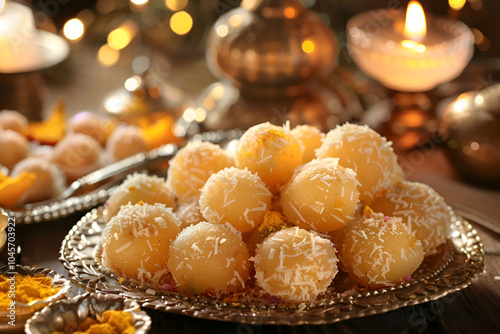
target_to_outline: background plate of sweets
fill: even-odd
[[[176,144],[182,144],[186,139],[176,137],[172,145],[170,133],[167,139],[169,143],[163,144],[156,143],[150,151],[144,151],[117,161],[83,176],[77,180],[87,185],[80,188],[67,198],[59,199],[58,196],[41,201],[7,208],[6,212],[15,219],[17,223],[28,223],[43,222],[61,218],[76,212],[87,211],[105,202],[114,187],[130,173],[140,170],[144,170],[164,177],[167,165],[162,164],[174,156],[177,150]],[[208,132],[194,135],[190,140],[195,141],[209,141],[215,143],[228,142],[241,136],[242,130],[235,130]],[[99,182],[92,181],[95,177],[100,178]],[[106,173],[110,177],[103,177]]]
[[[383,313],[403,307],[438,299],[468,286],[484,272],[484,249],[480,238],[467,220],[455,215],[450,216],[450,237],[447,242],[439,246],[436,254],[427,256],[408,282],[381,289],[366,289],[353,283],[346,274],[339,273],[325,293],[318,297],[315,301],[303,303],[286,303],[262,293],[250,283],[248,289],[241,293],[218,296],[192,296],[172,291],[172,286],[150,286],[119,277],[107,271],[99,264],[101,236],[106,223],[103,216],[104,206],[90,212],[75,225],[63,241],[60,253],[60,260],[69,272],[72,280],[78,285],[88,290],[113,295],[119,294],[136,301],[144,307],[198,318],[254,324],[274,324],[291,325],[332,323],[347,319]]]
[[[138,168],[148,168],[154,152],[169,144],[180,144],[184,141],[173,133],[175,124],[172,115],[160,112],[130,120],[124,120],[81,111],[68,121],[62,98],[48,117],[40,122],[30,122],[22,115],[16,111],[0,110],[0,144],[4,153],[0,159],[0,206],[16,219],[16,223],[29,223],[53,220],[75,212],[89,209],[103,203],[109,195],[108,189],[123,179],[125,173]],[[68,187],[73,186],[74,181],[82,181],[88,184],[69,196],[58,196]],[[114,177],[107,177],[89,184],[97,176],[102,176],[105,171]],[[161,157],[168,160],[171,154]]]

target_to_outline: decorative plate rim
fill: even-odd
[[[190,297],[178,293],[157,291],[150,289],[131,286],[129,282],[103,271],[95,257],[99,247],[101,233],[105,224],[101,219],[104,208],[100,207],[89,212],[73,227],[63,241],[60,252],[60,260],[69,273],[72,281],[80,287],[105,294],[118,294],[135,300],[143,306],[165,312],[187,315],[196,318],[254,324],[280,325],[328,324],[343,320],[388,312],[405,306],[414,305],[441,298],[449,294],[467,287],[484,272],[484,249],[481,239],[468,221],[459,216],[453,215],[450,223],[451,237],[443,247],[449,250],[449,254],[438,260],[437,267],[406,283],[387,288],[357,292],[350,294],[338,294],[308,305],[302,304],[252,304],[254,307],[202,296]]]

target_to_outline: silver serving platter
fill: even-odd
[[[55,331],[64,332],[66,328],[71,328],[77,324],[81,323],[90,317],[99,320],[106,310],[116,310],[128,312],[132,315],[132,320],[136,334],[146,334],[151,326],[151,320],[147,313],[141,310],[139,304],[135,301],[118,296],[111,296],[100,294],[88,293],[71,299],[60,300],[49,305],[49,306],[38,312],[26,322],[25,331],[28,334],[42,334],[51,333]]]
[[[144,307],[198,318],[254,324],[276,324],[285,325],[326,324],[348,319],[383,313],[403,307],[438,299],[468,286],[484,272],[484,249],[480,238],[472,227],[465,219],[454,215],[450,221],[451,237],[446,243],[440,246],[437,254],[427,257],[409,282],[388,288],[372,290],[345,288],[340,277],[335,279],[333,284],[329,287],[324,298],[307,304],[276,303],[264,298],[251,297],[246,301],[233,302],[202,296],[190,296],[179,293],[155,290],[147,286],[141,286],[113,275],[99,265],[100,244],[101,236],[105,223],[103,217],[104,208],[101,207],[90,212],[75,225],[63,241],[60,253],[60,260],[69,272],[72,280],[79,286],[88,290],[110,295],[121,295],[136,301]]]
[[[136,155],[107,166],[77,180],[80,184],[78,189],[73,189],[74,193],[66,198],[54,198],[43,202],[28,204],[21,208],[13,210],[5,210],[9,215],[15,219],[16,224],[25,224],[43,222],[49,221],[64,217],[77,212],[87,211],[104,203],[107,199],[117,184],[124,179],[127,174],[140,170],[148,170],[153,163],[167,161],[175,155],[177,148],[171,144],[167,144],[157,149]],[[239,138],[243,132],[238,129],[207,132],[195,135],[189,140],[194,141],[209,141],[218,144]]]

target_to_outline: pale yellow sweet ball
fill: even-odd
[[[2,110],[0,113],[0,129],[11,130],[20,133],[24,135],[28,131],[29,122],[26,116],[17,111],[11,110]]]
[[[315,158],[315,150],[319,148],[322,144],[322,141],[326,135],[317,128],[317,127],[309,125],[300,125],[292,129],[290,133],[301,143],[304,149],[302,163],[309,162]]]
[[[11,173],[12,178],[19,175],[24,171],[36,174],[36,179],[29,189],[24,193],[21,199],[21,203],[29,203],[48,199],[57,195],[63,191],[66,187],[66,180],[64,175],[57,165],[45,158],[33,156],[25,159],[16,164]]]
[[[409,276],[419,267],[424,259],[422,243],[414,237],[402,222],[400,218],[384,216],[383,214],[372,214],[372,216],[353,226],[346,233],[340,253],[340,257],[344,267],[354,281],[363,286],[371,288],[377,288],[391,286],[409,280]]]
[[[302,228],[322,232],[334,231],[346,225],[353,217],[358,201],[359,193],[357,189],[358,185],[355,172],[340,165],[337,159],[329,158],[314,160],[299,167],[292,178],[286,183],[281,192],[281,204],[283,212],[291,222]]]
[[[404,223],[415,237],[422,242],[425,254],[432,254],[438,246],[444,243],[449,237],[449,225],[451,221],[451,213],[446,202],[436,191],[426,184],[415,182],[403,181],[398,183],[392,188],[381,196],[375,199],[369,206],[376,212],[381,212],[389,216],[401,217]]]
[[[170,162],[170,166],[168,170],[167,182],[180,202],[189,202],[200,195],[200,190],[211,175],[227,167],[234,166],[234,159],[219,146],[208,142],[191,142],[177,152],[173,159]]]
[[[296,227],[282,229],[268,236],[257,248],[254,260],[256,281],[259,286],[271,295],[287,301],[295,302],[314,301],[320,293],[324,293],[338,272],[336,250],[328,239],[321,237],[315,233]]]
[[[139,127],[134,125],[120,125],[109,136],[106,143],[106,149],[112,161],[118,161],[139,153],[144,152],[148,150],[148,145]]]
[[[0,129],[0,165],[4,166],[10,170],[20,161],[27,157],[29,153],[29,142],[24,136],[19,133],[12,130],[4,130]]]
[[[208,222],[218,224],[228,222],[238,230],[243,233],[251,231],[257,226],[262,223],[265,212],[270,208],[272,197],[272,193],[267,189],[265,184],[257,174],[253,174],[249,170],[232,167],[222,170],[210,176],[201,190],[200,199],[200,209],[204,217]]]
[[[199,198],[196,198],[190,202],[181,203],[178,207],[176,214],[181,224],[181,230],[191,225],[199,224],[197,223],[201,222],[206,220],[205,219],[202,214],[200,209]]]
[[[359,204],[353,216],[354,218],[348,222],[345,226],[336,230],[328,232],[327,234],[334,245],[336,249],[340,249],[345,238],[347,231],[355,225],[363,221],[367,218],[363,213],[363,211],[360,207]]]
[[[377,195],[390,187],[390,186],[403,179],[403,172],[397,161],[397,157],[393,150],[390,142],[373,130],[366,126],[351,124],[344,124],[329,131],[324,140],[322,145],[316,152],[316,158],[321,159],[328,157],[334,157],[339,158],[341,165],[352,169],[357,173],[357,178],[361,185],[360,190],[360,202],[367,205]]]
[[[97,140],[101,145],[105,144],[108,134],[108,130],[106,127],[106,123],[103,118],[96,114],[91,112],[80,112],[75,115],[71,120],[69,124],[69,130],[74,133],[82,133],[90,136]]]
[[[171,245],[168,264],[171,272],[180,290],[192,294],[199,294],[204,292],[221,293],[233,292],[245,286],[250,271],[249,254],[246,246],[242,240],[241,235],[231,225],[213,224],[205,222],[187,227],[182,231]]]
[[[242,136],[238,142],[235,153],[237,167],[242,169],[247,167],[252,173],[257,173],[271,191],[274,193],[278,192],[281,186],[293,175],[294,169],[302,164],[303,148],[297,139],[292,136],[289,131],[283,127],[273,125],[267,122],[256,125],[248,129]]]
[[[129,204],[122,206],[120,210],[107,225],[102,235],[102,265],[120,276],[148,282],[159,283],[165,282],[168,272],[167,260],[171,243],[180,231],[179,223],[171,209],[161,204],[143,204]]]
[[[100,167],[101,145],[93,138],[81,133],[77,133],[68,135],[58,142],[54,149],[52,158],[64,172],[69,182],[71,182],[93,171]]]
[[[105,204],[106,209],[105,216],[106,221],[108,221],[119,211],[121,206],[129,203],[134,204],[141,202],[152,204],[157,203],[164,204],[174,210],[177,208],[175,197],[163,178],[154,175],[150,175],[143,173],[135,173],[133,174],[129,174],[125,180],[116,188],[112,192]]]

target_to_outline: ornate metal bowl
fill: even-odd
[[[7,331],[15,331],[22,330],[26,321],[37,311],[43,308],[52,302],[62,298],[67,294],[70,288],[70,282],[63,277],[52,270],[38,267],[31,267],[18,265],[14,266],[7,265],[0,268],[0,275],[4,275],[8,277],[13,277],[17,273],[21,275],[28,276],[43,275],[52,278],[54,287],[61,287],[61,289],[55,294],[46,299],[36,300],[29,303],[24,303],[16,302],[15,309],[12,314],[10,310],[0,311],[0,332]]]
[[[80,323],[90,317],[98,320],[106,310],[117,310],[129,312],[133,317],[133,322],[136,334],[143,334],[147,333],[151,326],[151,319],[144,311],[140,310],[139,304],[135,301],[118,296],[98,294],[88,293],[71,299],[61,300],[53,303],[36,314],[26,322],[25,331],[28,334],[45,334],[57,331],[64,332],[64,329]]]

